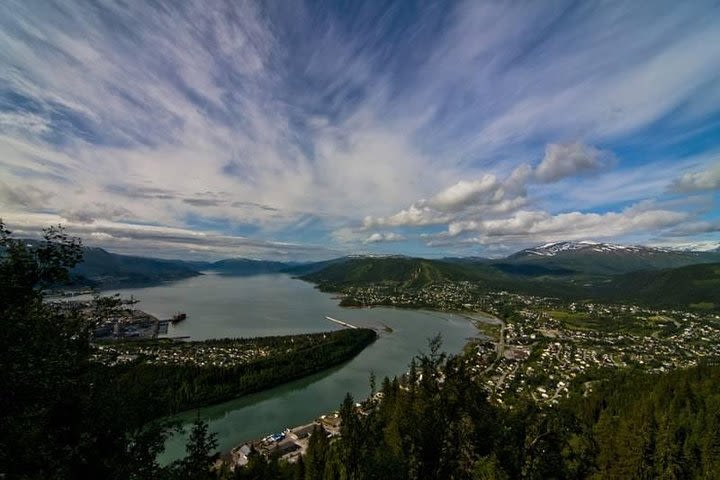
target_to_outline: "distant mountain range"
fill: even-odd
[[[704,308],[720,308],[720,252],[682,252],[666,249],[585,242],[559,242],[524,250],[501,260],[492,260],[476,257],[433,260],[404,257],[383,257],[347,258],[300,277],[327,291],[339,291],[347,287],[386,283],[408,288],[418,288],[434,283],[469,280],[488,291],[504,290],[520,293],[580,300],[623,301],[651,304],[661,306],[684,306],[693,305]]]
[[[185,262],[174,260],[169,260],[123,255],[111,253],[101,248],[89,247],[83,247],[83,260],[70,271],[71,284],[77,286],[89,286],[101,288],[118,287],[129,287],[151,285],[166,281],[178,280],[200,275],[200,272]]]
[[[507,257],[503,263],[527,266],[531,265],[583,274],[620,274],[641,270],[670,268],[703,263],[720,262],[720,252],[706,252],[684,251],[641,246],[629,246],[606,243],[584,242],[557,242],[523,250]]]
[[[500,289],[533,293],[540,295],[620,298],[622,291],[633,292],[635,296],[655,296],[657,291],[665,291],[667,300],[675,298],[674,291],[683,291],[683,298],[693,297],[687,278],[710,275],[710,281],[696,285],[691,289],[699,293],[694,297],[715,296],[704,286],[713,285],[713,267],[705,264],[720,263],[720,251],[691,252],[640,246],[626,246],[607,243],[585,242],[557,242],[526,249],[502,259],[488,259],[480,257],[464,257],[435,260],[398,256],[348,256],[320,262],[292,263],[241,258],[220,260],[216,262],[198,262],[159,259],[115,254],[100,248],[84,247],[84,261],[72,270],[72,284],[105,288],[142,286],[189,278],[206,272],[243,276],[280,273],[289,274],[317,284],[326,289],[337,290],[344,286],[388,282],[413,288],[439,282],[468,280],[486,285],[489,290]],[[681,278],[686,283],[675,285]]]
[[[275,261],[271,261],[241,258],[227,259],[211,263],[207,265],[206,270],[214,271],[222,274],[231,275],[243,276],[283,272],[283,271],[299,265],[298,263],[288,263]]]
[[[164,282],[184,279],[200,275],[206,271],[226,275],[246,276],[262,274],[277,273],[301,264],[240,258],[236,259],[227,259],[215,262],[172,260],[133,256],[111,253],[101,248],[91,247],[83,247],[83,261],[71,270],[71,286],[89,286],[101,288],[131,287],[152,285]]]

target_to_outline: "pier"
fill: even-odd
[[[341,321],[333,318],[329,316],[324,317],[330,321],[338,324],[345,327],[354,329],[358,329],[359,328],[346,322]]]

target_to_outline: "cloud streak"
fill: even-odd
[[[717,125],[720,60],[720,33],[712,2],[666,2],[652,10],[632,3],[604,5],[561,2],[545,5],[460,1],[448,5],[407,8],[368,3],[346,12],[332,2],[298,2],[288,5],[219,1],[109,3],[83,0],[36,5],[10,0],[0,5],[0,202],[3,215],[49,215],[70,221],[75,226],[106,222],[214,232],[233,238],[247,235],[345,250],[391,243],[406,253],[426,253],[418,239],[454,224],[517,221],[520,214],[537,216],[536,229],[569,212],[579,213],[578,221],[623,211],[628,204],[718,190],[718,171],[711,159],[693,163],[687,155],[720,148],[720,129]],[[713,222],[712,215],[681,208],[669,211],[695,222]],[[641,223],[635,228],[618,228],[618,236],[653,230]],[[112,231],[89,231],[98,243],[109,242]]]

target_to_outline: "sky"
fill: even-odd
[[[43,227],[60,223],[86,243],[118,252],[170,258],[210,259],[232,257],[309,260],[355,253],[443,256],[501,256],[529,246],[563,240],[584,240],[690,248],[715,248],[720,242],[720,8],[718,1],[502,2],[476,0],[452,2],[159,1],[7,1],[0,2],[0,217],[18,236],[36,236]]]

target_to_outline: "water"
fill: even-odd
[[[358,326],[381,328],[387,325],[394,330],[390,333],[381,332],[379,339],[350,361],[333,369],[265,391],[199,410],[199,415],[209,421],[210,429],[218,434],[219,447],[223,452],[245,441],[311,421],[321,414],[337,409],[347,391],[357,398],[365,398],[369,393],[369,375],[374,371],[379,383],[384,376],[393,376],[405,372],[412,357],[426,348],[428,339],[438,333],[442,334],[444,350],[458,353],[469,338],[478,334],[469,320],[461,316],[433,312],[384,308],[351,309],[339,307],[332,295],[317,291],[312,285],[285,275],[266,275],[250,277],[232,277],[210,274],[156,287],[120,290],[123,297],[132,295],[141,301],[139,308],[160,318],[167,318],[177,311],[187,312],[189,319],[170,328],[169,336],[190,336],[195,339],[281,335],[336,330],[339,326],[325,319],[327,315]],[[177,435],[168,441],[162,462],[183,456],[185,439],[183,435]],[[178,416],[186,423],[192,421],[198,412],[194,411]]]

